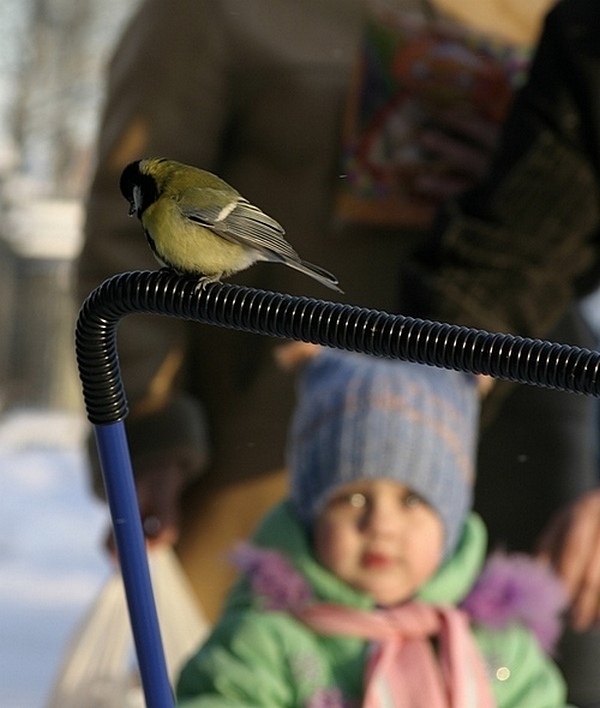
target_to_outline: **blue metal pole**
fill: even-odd
[[[174,708],[174,699],[168,676],[156,609],[152,589],[149,568],[126,435],[123,421],[110,424],[95,425],[94,428],[122,574],[143,689],[147,706],[151,708]]]

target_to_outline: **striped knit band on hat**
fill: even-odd
[[[446,556],[454,549],[471,506],[479,412],[479,401],[474,377],[466,374],[413,363],[388,360],[360,354],[325,350],[306,364],[300,380],[299,398],[288,441],[288,466],[291,472],[290,493],[295,511],[308,528],[312,527],[317,514],[338,487],[358,480],[389,478],[405,485],[421,496],[440,516],[444,526]]]

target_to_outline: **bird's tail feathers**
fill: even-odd
[[[338,286],[339,281],[333,274],[323,268],[305,261],[300,260],[298,261],[286,260],[287,265],[311,277],[327,287],[342,294],[344,293]]]

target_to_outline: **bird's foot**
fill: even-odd
[[[206,275],[199,278],[195,288],[195,292],[198,293],[204,290],[206,286],[212,283],[220,282],[220,275]]]

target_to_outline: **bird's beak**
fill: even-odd
[[[135,215],[136,211],[136,207],[135,202],[131,201],[130,206],[128,212],[128,216],[131,217]]]

